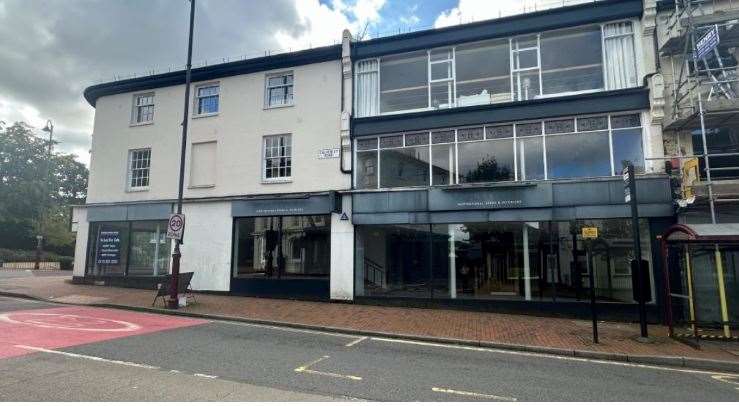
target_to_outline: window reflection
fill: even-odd
[[[355,187],[359,189],[447,185],[484,182],[523,181],[611,176],[620,175],[623,160],[631,161],[639,173],[645,172],[645,162],[640,114],[629,114],[590,116],[511,124],[502,124],[415,132],[359,138],[355,142]]]
[[[392,187],[424,186],[429,184],[429,153],[428,146],[415,147],[380,150],[380,164],[382,169],[380,176],[380,187],[385,188]]]
[[[494,140],[478,142],[458,143],[459,157],[459,183],[466,183],[504,181],[509,181],[514,180],[513,139],[502,139],[500,140]]]
[[[356,287],[358,296],[409,297],[496,300],[588,302],[590,293],[589,270],[594,273],[594,289],[598,300],[605,302],[633,303],[632,294],[630,262],[633,258],[633,237],[630,221],[626,219],[600,219],[551,222],[516,222],[407,225],[356,225]],[[580,231],[585,226],[599,228],[599,238],[593,242],[591,264],[588,268],[586,250]],[[642,218],[640,228],[643,259],[651,263],[648,222]]]
[[[601,176],[611,176],[611,167],[608,131],[579,134],[568,134],[546,135],[546,142],[548,175],[550,179]]]
[[[328,277],[330,270],[330,216],[296,216],[241,218],[236,220],[234,240],[236,244],[234,251],[234,277],[284,278],[309,277]]]

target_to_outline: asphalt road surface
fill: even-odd
[[[656,367],[507,351],[338,334],[231,322],[214,321],[87,307],[61,306],[0,296],[0,401],[147,400],[285,400],[322,401],[339,400],[418,401],[676,401],[739,400],[739,375],[664,367]]]

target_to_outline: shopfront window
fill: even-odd
[[[111,275],[116,276],[156,276],[168,273],[171,250],[170,240],[166,238],[167,221],[131,221],[127,222],[101,222],[91,223],[88,247],[87,274],[97,276]]]
[[[393,225],[387,226],[357,227],[356,238],[357,243],[356,266],[361,274],[361,279],[357,285],[358,295],[363,296],[415,297],[421,298],[430,296],[430,269],[429,229],[428,225]]]
[[[630,262],[633,258],[633,237],[630,220],[625,219],[598,219],[554,222],[509,222],[375,226],[363,225],[356,227],[356,283],[358,296],[393,296],[456,299],[586,302],[590,296],[589,272],[594,272],[594,290],[598,300],[604,302],[633,303]],[[580,235],[582,227],[598,227],[600,236],[592,244],[590,266],[588,262],[585,242]],[[640,220],[642,257],[651,263],[651,250],[647,220]]]
[[[355,189],[366,189],[447,185],[511,181],[525,181],[613,176],[622,174],[622,160],[634,163],[637,174],[645,171],[642,127],[639,113],[631,113],[554,119],[543,121],[499,124],[363,137],[355,140]]]
[[[236,219],[235,230],[234,265],[233,276],[237,278],[253,277],[277,279],[284,278],[327,278],[330,272],[330,215],[313,216],[254,217]]]

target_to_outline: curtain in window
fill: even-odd
[[[379,64],[377,60],[367,60],[358,62],[356,66],[356,96],[357,100],[355,113],[357,117],[365,117],[377,115],[379,112]]]
[[[619,89],[637,86],[637,78],[634,39],[632,25],[629,21],[604,25],[603,31],[605,51],[606,88],[609,90]]]

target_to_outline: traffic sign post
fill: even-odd
[[[193,38],[195,10],[195,0],[190,0],[190,7],[189,30],[187,62],[185,74],[185,88],[181,143],[178,186],[177,209],[177,215],[182,215],[184,181],[184,177],[186,153],[188,129],[190,97],[192,60]],[[179,306],[179,291],[178,293],[181,253],[180,247],[181,243],[181,239],[175,239],[175,244],[172,256],[172,276],[170,286],[170,295],[166,306],[171,309],[177,309]],[[182,231],[184,231],[184,217],[182,217]]]
[[[590,300],[591,304],[592,324],[593,341],[596,345],[599,343],[597,322],[597,316],[596,295],[594,283],[594,268],[592,265],[592,241],[598,238],[598,229],[595,227],[582,227],[582,236],[585,242],[586,250],[586,263],[589,279]]]
[[[644,274],[645,270],[643,264],[641,252],[640,233],[638,214],[637,196],[634,172],[634,167],[631,162],[623,161],[623,175],[625,195],[625,202],[630,203],[633,241],[634,256],[636,264],[635,267],[636,277],[632,279],[636,282],[632,287],[637,297],[640,323],[640,328],[641,338],[646,339],[648,335],[646,319],[646,312]]]

